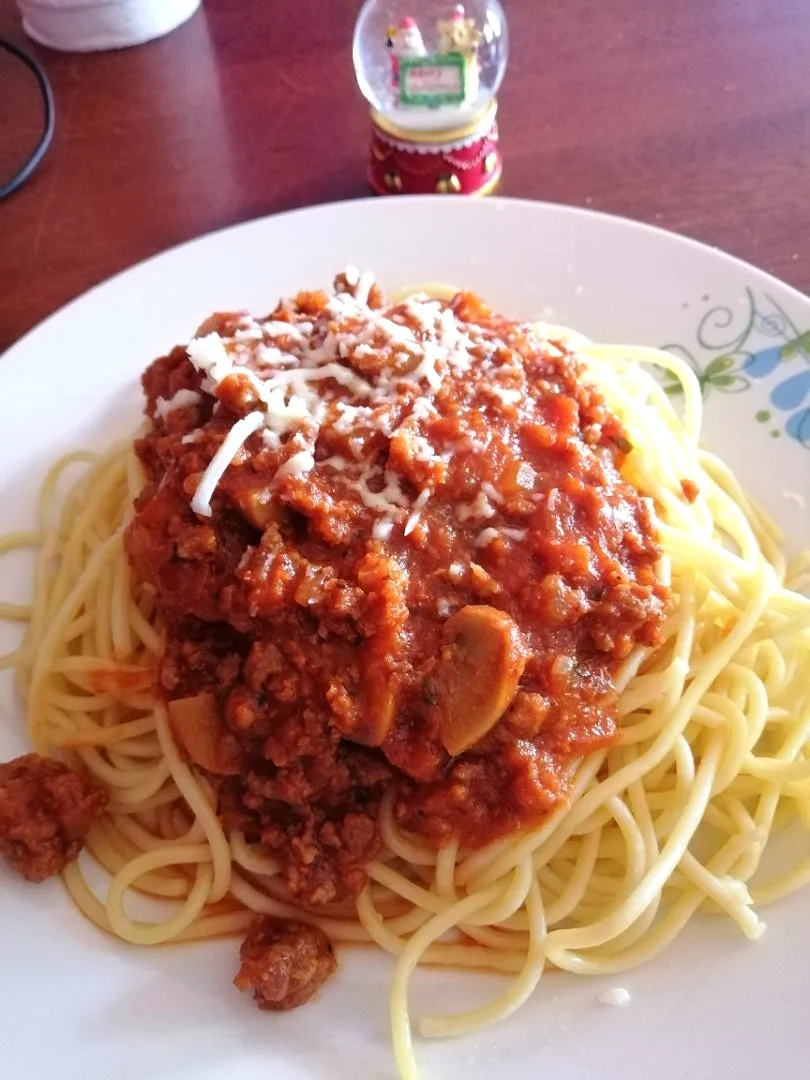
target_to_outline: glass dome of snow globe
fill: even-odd
[[[491,108],[507,67],[508,37],[505,14],[498,0],[469,0],[463,5],[454,6],[446,0],[367,0],[357,18],[353,46],[353,60],[359,87],[376,114],[375,119],[394,131],[436,133],[456,130],[474,124]]]

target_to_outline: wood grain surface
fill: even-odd
[[[297,206],[364,196],[367,113],[351,65],[351,35],[359,3],[349,0],[299,0],[296,4],[208,0],[187,24],[158,42],[107,54],[67,55],[31,46],[52,79],[57,107],[57,136],[43,167],[24,188],[0,206],[0,348],[6,347],[52,311],[109,275],[149,255],[211,229]],[[502,194],[587,206],[631,216],[699,238],[748,259],[804,291],[810,291],[810,1],[787,0],[505,0],[511,33],[511,61],[500,97],[505,173]],[[0,177],[7,179],[36,138],[40,119],[35,83],[10,57],[0,51]],[[13,0],[0,0],[0,36],[25,43]]]

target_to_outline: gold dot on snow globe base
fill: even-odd
[[[496,119],[496,94],[505,73],[508,51],[507,21],[498,0],[468,0],[467,4],[454,6],[446,0],[366,0],[356,22],[352,56],[358,83],[371,108],[372,133],[368,177],[371,187],[377,194],[488,194],[497,186],[502,168]]]

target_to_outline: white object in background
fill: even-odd
[[[121,48],[142,43],[166,34],[187,20],[200,5],[201,0],[17,0],[22,17],[24,30],[32,39],[51,48],[63,51],[84,52]]]

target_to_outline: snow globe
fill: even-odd
[[[498,0],[472,0],[454,7],[445,0],[367,0],[360,12],[354,33],[353,60],[358,83],[371,108],[372,130],[368,179],[377,194],[489,194],[498,184],[502,167],[496,119],[496,95],[507,66],[508,38],[505,15]]]

